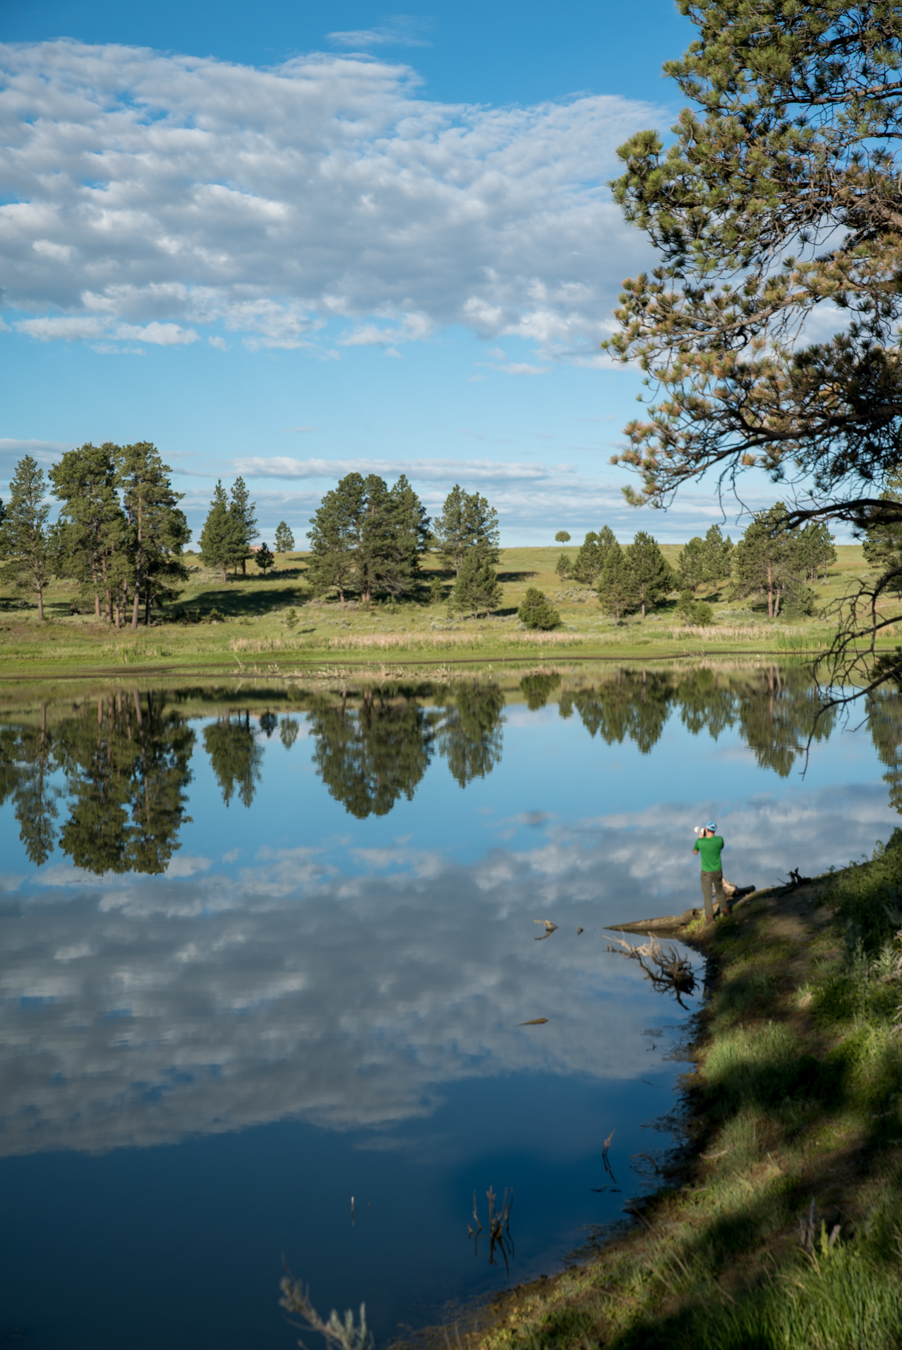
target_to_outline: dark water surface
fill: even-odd
[[[804,779],[799,770],[815,704],[802,671],[607,672],[604,678],[533,676],[506,691],[489,682],[316,694],[290,689],[114,689],[42,703],[38,690],[0,718],[0,1333],[39,1350],[286,1350],[298,1340],[277,1306],[282,1255],[324,1313],[365,1302],[378,1341],[438,1317],[443,1304],[506,1284],[505,1262],[467,1239],[474,1194],[485,1226],[488,1189],[512,1191],[510,1280],[551,1272],[596,1226],[619,1218],[626,1198],[650,1187],[648,1154],[661,1156],[672,1137],[653,1124],[676,1105],[677,1046],[690,1014],[650,990],[636,965],[607,952],[604,925],[699,903],[692,826],[714,816],[728,841],[724,871],[736,883],[770,884],[795,865],[811,873],[869,851],[895,827],[902,723],[896,698],[884,698],[857,732],[821,723]],[[610,1131],[616,1188],[602,1166],[601,1144]],[[559,928],[539,942],[544,918]]]

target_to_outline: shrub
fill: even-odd
[[[688,618],[688,621],[691,626],[707,626],[713,623],[714,619],[714,612],[711,605],[702,601],[698,601],[693,605]]]
[[[530,586],[518,610],[518,617],[529,629],[550,630],[560,625],[561,621],[560,615],[551,605],[544,594],[536,588]]]

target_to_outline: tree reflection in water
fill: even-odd
[[[239,800],[247,808],[251,807],[262,770],[263,752],[256,740],[248,709],[243,714],[227,709],[215,722],[204,729],[204,743],[225,804],[228,808],[237,787]],[[262,728],[270,736],[276,719],[271,714],[263,713],[260,720],[272,716],[272,723]]]
[[[47,861],[57,843],[77,866],[92,872],[165,872],[175,850],[185,814],[195,733],[180,706],[183,695],[120,690],[60,713],[42,705],[32,724],[0,726],[0,805],[11,799],[26,855],[38,867]],[[241,710],[228,706],[229,693],[217,691],[217,719],[205,725],[202,741],[226,807],[235,799],[250,808],[263,773],[263,738],[291,750],[299,734],[301,713],[314,743],[312,762],[329,794],[357,818],[387,815],[402,797],[411,800],[436,753],[461,787],[490,774],[502,757],[505,695],[497,683],[471,678],[447,685],[364,689],[353,697],[291,691],[294,714],[275,712],[251,695]],[[556,691],[561,718],[579,717],[589,734],[611,744],[630,741],[648,755],[676,711],[689,732],[719,737],[727,729],[737,730],[761,767],[786,777],[801,760],[809,740],[824,741],[835,727],[835,712],[819,717],[816,690],[805,668],[768,666],[752,670],[616,671],[596,682],[562,687],[561,675],[541,672],[523,677],[519,686],[530,710],[542,709]],[[902,813],[902,695],[883,689],[868,704],[869,729],[883,765],[893,807]],[[63,799],[67,818],[60,824]]]
[[[164,872],[178,844],[178,833],[185,816],[194,733],[177,711],[165,709],[158,695],[121,690],[74,709],[49,728],[46,705],[42,705],[39,726],[7,727],[0,730],[0,804],[11,796],[28,858],[38,866],[46,862],[55,845],[58,802],[64,792],[58,778],[63,777],[69,815],[59,834],[59,845],[78,867],[94,872]]]

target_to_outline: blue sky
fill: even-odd
[[[668,0],[633,3],[435,3],[394,15],[370,4],[234,3],[206,6],[5,0],[0,8],[2,142],[0,180],[0,492],[26,449],[45,464],[82,441],[152,439],[173,468],[192,526],[199,530],[215,479],[243,472],[256,498],[264,538],[284,517],[300,539],[323,492],[349,469],[408,475],[433,513],[454,481],[482,492],[499,508],[504,543],[550,543],[557,528],[581,534],[609,522],[623,539],[646,527],[663,540],[683,541],[721,516],[712,484],[688,490],[666,514],[626,509],[618,491],[627,475],[607,464],[640,387],[636,372],[615,367],[599,352],[622,279],[653,262],[642,236],[624,224],[605,184],[617,170],[616,147],[636,129],[672,123],[679,93],[661,74],[661,63],[684,49],[694,30]],[[751,504],[774,500],[768,484],[756,484]]]

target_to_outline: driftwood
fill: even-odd
[[[641,934],[676,934],[682,929],[703,916],[704,912],[702,906],[689,909],[678,915],[663,916],[633,921],[626,923],[605,925],[608,930]],[[724,892],[733,904],[754,893],[757,888],[753,885],[738,887],[724,881]]]

